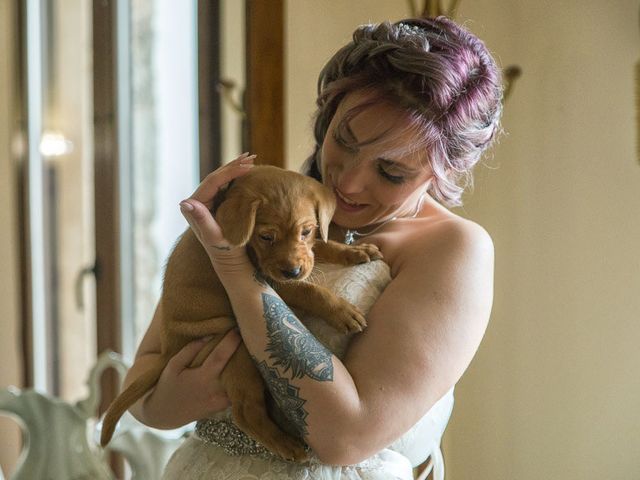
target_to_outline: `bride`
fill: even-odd
[[[157,428],[173,428],[199,419],[197,430],[174,455],[165,473],[164,479],[286,479],[411,479],[411,468],[431,456],[436,478],[444,476],[439,445],[453,406],[453,388],[475,355],[489,321],[493,292],[493,243],[484,228],[449,211],[446,207],[459,205],[472,169],[499,131],[502,91],[499,70],[482,41],[450,20],[440,17],[359,26],[352,41],[339,50],[321,71],[314,131],[316,145],[305,171],[332,189],[338,202],[330,233],[334,241],[374,243],[381,249],[385,261],[315,275],[335,291],[366,311],[368,328],[353,338],[343,358],[326,351],[333,364],[330,378],[292,378],[276,362],[266,347],[270,328],[292,328],[264,311],[264,301],[277,303],[290,319],[299,322],[270,287],[253,281],[254,269],[243,248],[230,249],[208,208],[215,193],[226,183],[251,169],[253,157],[244,155],[208,176],[191,197],[181,203],[181,210],[208,253],[232,303],[240,334],[231,332],[199,369],[186,369],[204,343],[190,343],[169,364],[153,391],[133,406],[131,412],[141,421]],[[312,451],[312,461],[302,465],[275,459],[236,429],[225,411],[229,404],[218,382],[219,373],[241,340],[259,365],[277,405],[295,400],[299,408],[284,411]],[[155,316],[143,340],[125,386],[159,350],[159,319]],[[303,327],[296,330],[299,335],[314,336]],[[305,357],[306,351],[290,351],[290,355]]]

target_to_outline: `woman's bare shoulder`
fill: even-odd
[[[446,261],[482,256],[493,256],[494,248],[492,238],[485,228],[475,222],[457,215],[451,213],[405,220],[398,224],[394,230],[390,230],[384,237],[380,236],[376,242],[383,252],[394,276],[401,270],[410,265],[415,266],[416,259],[429,259],[429,263],[436,261]]]
[[[455,215],[451,216],[426,226],[408,247],[417,249],[414,253],[430,254],[436,252],[441,253],[448,253],[454,255],[486,254],[493,253],[493,242],[489,234],[484,227],[475,222]]]

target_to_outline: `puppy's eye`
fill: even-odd
[[[301,233],[301,237],[302,239],[306,239],[311,233],[313,229],[310,227],[306,227],[308,228],[304,228]]]
[[[270,234],[259,234],[259,238],[264,241],[266,242],[273,243],[274,239],[274,236]]]

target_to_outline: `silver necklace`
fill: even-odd
[[[351,245],[358,239],[355,237],[361,238],[373,234],[387,224],[400,218],[415,218],[419,212],[421,208],[424,198],[425,192],[423,192],[419,199],[415,210],[411,216],[405,217],[394,216],[391,218],[386,220],[380,224],[370,231],[365,233],[361,233],[354,229],[346,229],[344,240],[345,245]]]

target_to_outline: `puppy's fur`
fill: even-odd
[[[363,315],[354,307],[325,288],[303,281],[312,271],[315,260],[346,265],[352,265],[382,258],[380,253],[374,245],[348,246],[327,240],[329,224],[335,208],[335,199],[332,192],[317,181],[297,173],[260,165],[233,182],[216,211],[216,218],[227,240],[234,246],[246,245],[250,257],[262,276],[271,281],[275,289],[289,306],[322,318],[343,333],[361,331],[366,325]],[[104,419],[101,440],[103,447],[110,441],[118,420],[127,409],[154,386],[170,358],[189,342],[205,336],[214,336],[190,366],[195,367],[200,365],[223,336],[236,325],[228,297],[203,247],[189,228],[180,238],[168,260],[159,308],[162,323],[161,340],[161,357],[113,401]],[[241,429],[276,454],[286,459],[300,461],[306,458],[302,442],[281,430],[271,419],[266,411],[263,380],[242,343],[221,373],[221,381],[231,401],[234,420]]]

